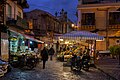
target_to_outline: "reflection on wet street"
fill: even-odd
[[[63,63],[62,62],[54,61],[47,61],[46,66],[46,68],[44,69],[42,69],[42,62],[39,63],[39,65],[37,65],[37,67],[32,70],[22,70],[15,68],[13,68],[11,72],[7,73],[4,77],[0,78],[0,80],[106,80],[104,74],[103,74],[98,70],[94,68],[90,68],[90,70],[86,72],[87,71],[81,70],[80,72],[78,71],[72,71],[71,72],[70,67],[63,67]]]

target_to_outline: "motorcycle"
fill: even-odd
[[[81,57],[72,57],[71,60],[71,70],[76,70],[81,71],[82,66],[82,62],[80,58]]]
[[[85,59],[82,64],[82,69],[88,71],[90,66],[89,64],[89,60],[87,59]]]
[[[36,67],[36,63],[35,58],[31,58],[25,55],[25,56],[22,57],[19,62],[19,66],[20,68],[24,68],[25,66],[29,69],[31,70],[32,69],[35,67]]]

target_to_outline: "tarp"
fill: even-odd
[[[92,33],[88,31],[73,31],[62,35],[61,37],[60,35],[60,38],[67,39],[79,39],[92,40],[103,40],[104,38],[104,37],[99,35],[95,33]]]

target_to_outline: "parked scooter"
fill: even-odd
[[[82,64],[82,69],[88,71],[90,66],[89,64],[89,60],[88,59],[84,59],[83,63]]]
[[[82,69],[88,71],[90,66],[90,63],[89,65],[90,61],[90,57],[89,52],[91,50],[87,49],[84,53],[82,59]]]
[[[71,70],[76,70],[81,71],[82,66],[82,62],[81,58],[76,56],[77,55],[73,55],[73,57],[71,59]]]
[[[19,61],[19,66],[20,68],[24,68],[25,66],[29,69],[33,69],[36,65],[36,61],[35,58],[29,57],[26,55],[22,55],[22,57]]]

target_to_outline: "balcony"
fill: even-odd
[[[12,18],[9,18],[9,16],[6,20],[6,24],[9,26],[16,26],[16,23],[18,21]]]
[[[120,2],[120,0],[83,0],[82,4],[98,4],[111,3],[115,3]]]
[[[28,29],[28,25],[27,21],[18,16],[17,17],[17,21],[16,25],[25,29]]]
[[[6,24],[9,26],[13,26],[20,29],[28,29],[28,25],[26,21],[18,16],[17,15],[17,20],[11,18],[7,18]]]
[[[53,31],[53,27],[51,25],[47,25],[47,31]]]
[[[34,29],[33,28],[33,32],[35,36],[46,36],[47,35],[47,31],[46,30]]]
[[[94,25],[81,25],[80,30],[89,30],[89,31],[97,29],[96,28],[96,26]]]
[[[23,8],[29,8],[29,3],[28,5],[27,0],[18,0],[18,4]],[[15,1],[16,0],[14,0],[14,1]]]
[[[116,30],[120,29],[120,24],[116,24],[118,25],[110,25],[109,24],[108,29],[112,29]]]
[[[80,4],[78,4],[78,9],[83,9],[90,8],[88,9],[93,8],[103,8],[116,7],[120,7],[120,0],[85,0]]]

